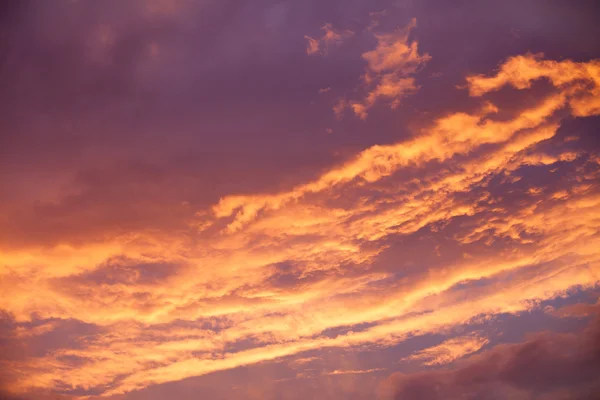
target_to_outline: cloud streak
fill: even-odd
[[[428,366],[448,364],[460,358],[476,352],[489,343],[489,340],[475,335],[458,337],[447,340],[440,344],[432,347],[421,350],[403,360],[409,361],[419,361]]]

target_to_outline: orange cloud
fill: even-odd
[[[529,54],[513,57],[506,61],[495,76],[489,77],[482,75],[471,76],[467,78],[469,90],[472,96],[480,96],[489,92],[498,90],[506,85],[510,85],[520,90],[530,88],[533,81],[543,78],[549,80],[552,85],[571,93],[569,104],[572,114],[580,117],[600,114],[600,61],[596,60],[578,63],[570,60],[561,61],[543,60],[543,54]]]
[[[403,360],[412,361],[421,361],[425,365],[429,366],[447,364],[465,356],[469,355],[478,351],[484,346],[489,343],[489,339],[474,335],[466,336],[449,339],[440,344],[417,352]]]
[[[358,370],[335,370],[332,372],[326,374],[328,375],[335,375],[356,374],[364,374],[381,371],[386,370],[383,368],[374,368],[376,369]]]
[[[320,54],[324,55],[328,53],[330,48],[339,46],[346,40],[355,34],[351,31],[347,30],[339,31],[335,30],[329,22],[321,28],[324,32],[323,37],[315,39],[309,36],[305,36],[307,43],[307,47],[306,51],[308,55]]]
[[[564,295],[573,287],[592,288],[600,281],[599,239],[600,219],[600,158],[581,149],[544,153],[542,143],[555,140],[565,114],[557,111],[570,109],[572,116],[581,116],[572,103],[596,91],[590,80],[584,86],[574,79],[510,115],[499,117],[503,106],[482,102],[480,110],[443,115],[422,128],[413,139],[394,144],[371,146],[341,165],[329,169],[315,179],[280,193],[226,196],[209,210],[202,210],[201,231],[190,220],[189,229],[166,232],[147,231],[116,237],[103,243],[29,250],[2,249],[1,288],[6,295],[2,305],[17,326],[6,337],[21,342],[60,329],[60,320],[75,319],[98,329],[77,347],[54,349],[39,357],[7,362],[1,366],[12,373],[8,388],[14,393],[70,387],[116,395],[153,385],[280,358],[327,347],[391,346],[417,334],[445,333],[457,326],[500,313],[520,313],[534,308],[534,303]],[[488,342],[484,337],[452,338],[437,346],[417,352],[408,358],[436,366],[476,352]],[[525,179],[518,171],[534,165],[567,176],[559,188]],[[421,255],[412,247],[425,241],[423,232],[450,242],[460,256],[448,256],[444,246],[425,246]],[[394,240],[415,241],[397,245],[401,254],[394,256],[394,267],[378,264]],[[509,189],[495,194],[490,181],[499,180],[518,193],[518,201],[511,200]],[[385,71],[397,58],[373,55],[373,65]],[[342,332],[334,337],[323,334],[334,327]],[[363,369],[338,370],[340,374],[370,371]],[[469,82],[476,87],[500,86],[491,76],[495,85]],[[35,325],[37,319],[57,321]],[[575,178],[569,169],[580,171]]]
[[[378,42],[376,48],[363,54],[362,58],[367,61],[367,69],[363,78],[368,91],[364,101],[350,101],[350,106],[355,114],[362,119],[366,119],[368,109],[381,99],[388,99],[392,109],[397,107],[403,97],[416,91],[418,88],[412,76],[425,64],[432,58],[427,54],[419,54],[417,41],[409,42],[409,36],[412,29],[416,27],[416,19],[414,19],[403,29],[392,33],[375,35]],[[338,116],[342,113],[339,109],[335,111]]]

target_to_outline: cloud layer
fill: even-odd
[[[263,2],[248,8],[231,2],[137,1],[117,13],[110,4],[15,7],[7,69],[19,85],[5,81],[12,93],[2,160],[0,208],[0,383],[3,395],[18,398],[68,398],[155,399],[203,395],[214,398],[389,398],[393,399],[480,398],[534,399],[590,398],[598,384],[598,334],[595,322],[584,329],[579,320],[595,318],[600,269],[600,151],[594,133],[600,110],[600,60],[587,57],[563,58],[525,51],[501,53],[480,68],[440,67],[445,53],[428,37],[435,14],[400,4],[378,13],[359,2],[347,2],[347,15],[326,7],[314,14],[289,2]],[[501,322],[511,318],[535,332],[526,337]],[[411,9],[418,18],[397,21]],[[88,99],[75,109],[74,98]],[[348,110],[359,118],[340,118]]]

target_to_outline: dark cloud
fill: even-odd
[[[536,334],[523,344],[499,345],[488,351],[470,358],[450,369],[436,370],[411,374],[393,374],[389,379],[394,388],[394,399],[401,400],[409,399],[414,400],[457,399],[509,399],[517,393],[524,398],[533,399],[542,394],[560,393],[565,390],[573,399],[577,396],[584,396],[600,383],[600,321],[596,320],[582,334],[560,334],[548,332]]]

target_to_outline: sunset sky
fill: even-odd
[[[525,0],[7,0],[0,10],[0,400],[194,400],[198,399],[299,400],[600,400],[600,6],[597,1]]]

